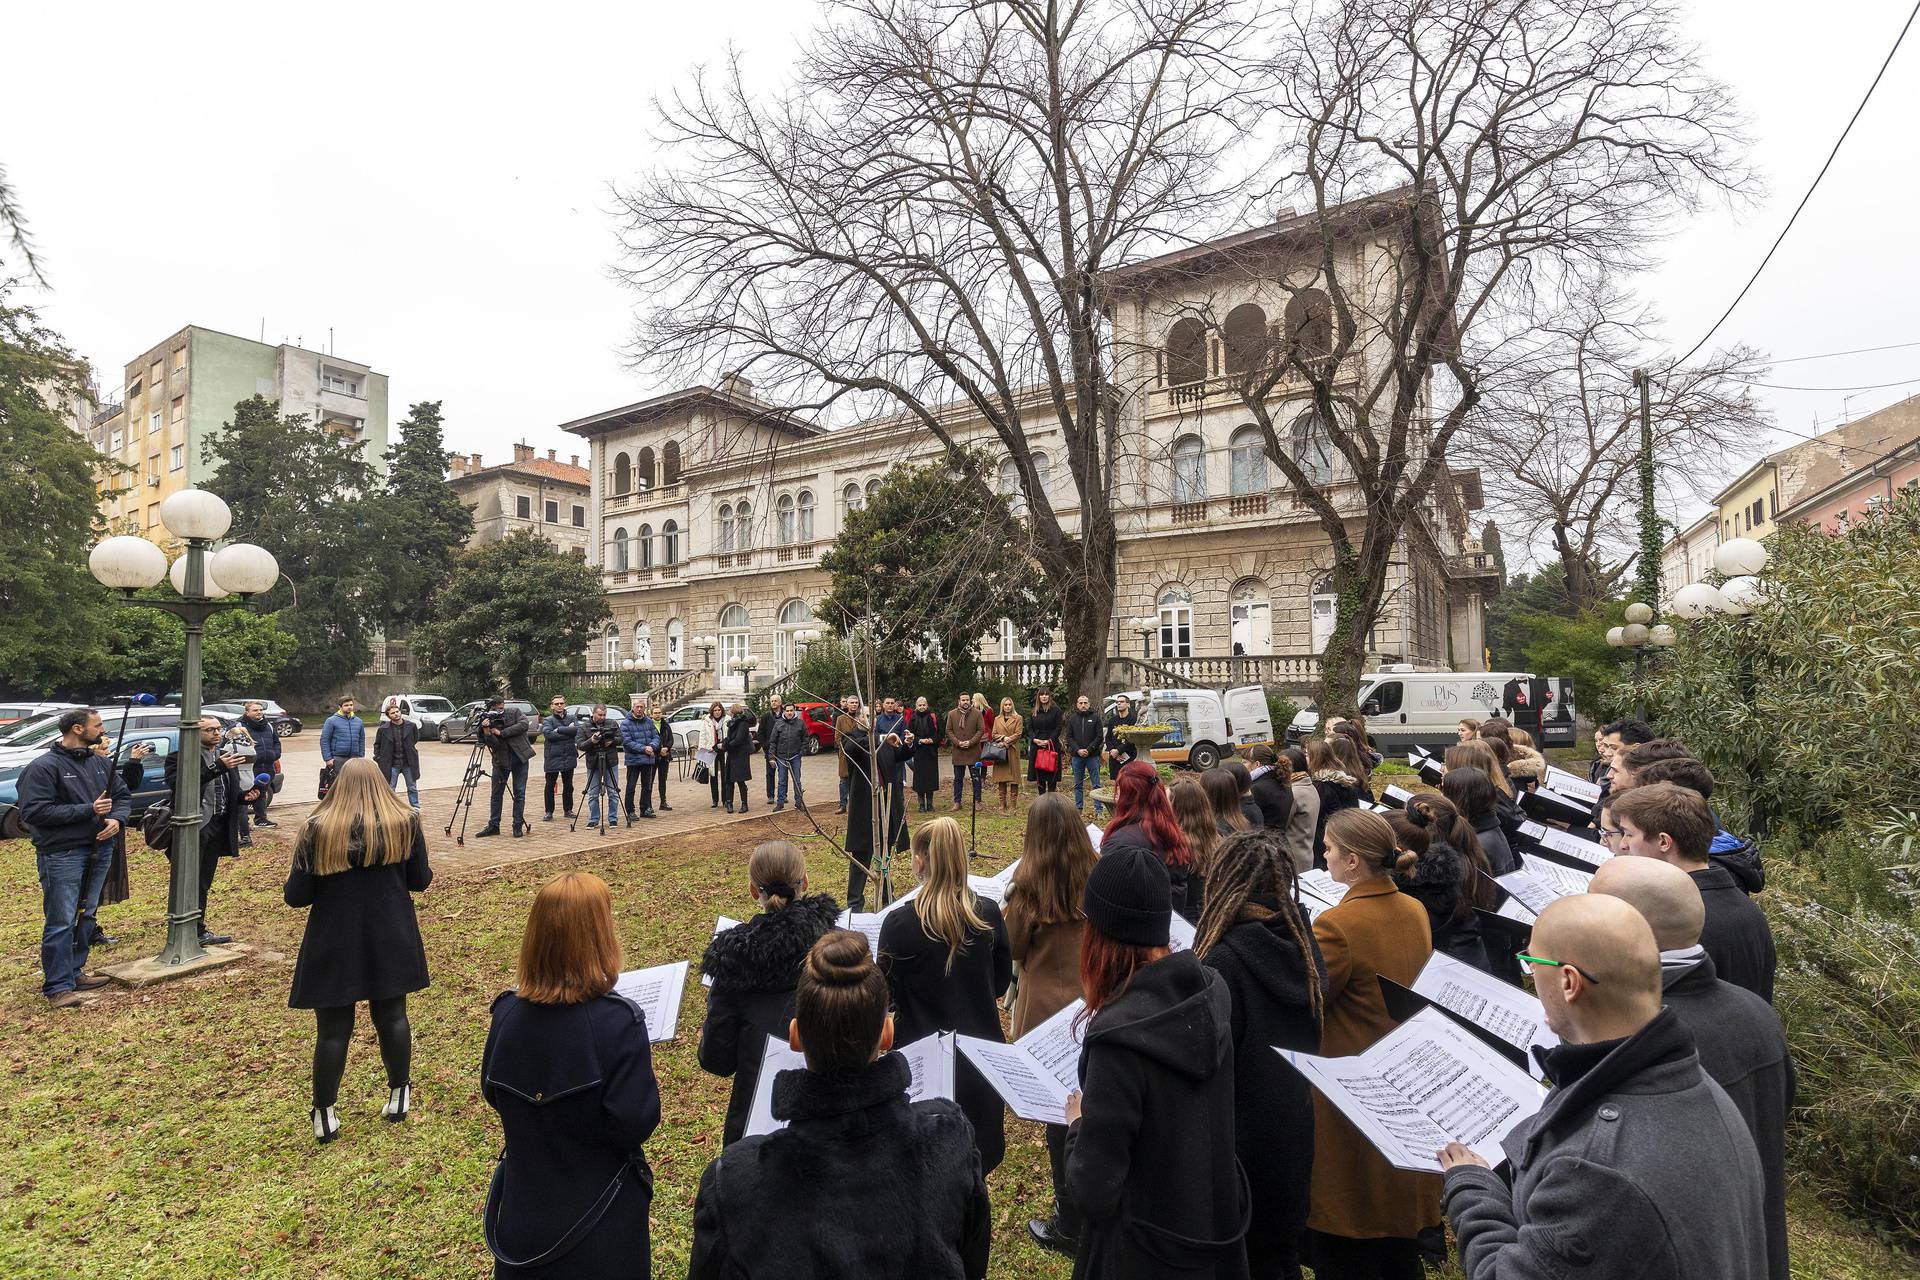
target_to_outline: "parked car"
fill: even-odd
[[[456,714],[456,708],[448,698],[428,693],[402,692],[380,700],[380,713],[383,719],[387,707],[397,703],[404,718],[416,726],[420,740],[432,740],[440,737],[440,729],[446,719]]]
[[[450,743],[472,740],[474,734],[474,725],[478,718],[487,708],[487,700],[476,700],[467,703],[440,721],[438,737],[441,742]],[[538,728],[538,723],[543,713],[538,712],[529,702],[518,700],[508,700],[504,705],[518,710],[534,722],[534,733]]]
[[[204,704],[203,711],[221,715],[230,715],[236,719],[244,716],[246,703],[252,701],[262,702],[264,714],[279,736],[286,737],[298,734],[304,727],[302,722],[271,699],[236,699]]]
[[[46,702],[18,703],[0,704],[0,727],[10,726],[32,717],[46,713],[57,713],[77,704]]]
[[[709,749],[714,745],[712,733],[707,728],[709,703],[692,703],[677,709],[667,717],[666,722],[673,737],[675,751],[684,754],[703,747]]]
[[[1184,764],[1196,770],[1210,769],[1236,753],[1240,746],[1273,740],[1274,733],[1264,691],[1258,684],[1222,690],[1185,688],[1127,691],[1142,725],[1165,724],[1173,728],[1150,752],[1156,763]],[[1105,700],[1103,710],[1111,710],[1118,693]]]
[[[166,759],[177,750],[180,730],[176,727],[162,728],[151,724],[136,729],[131,718],[122,745],[123,752],[140,743],[151,743],[155,750],[144,759],[141,783],[133,789],[129,828],[135,827],[150,806],[170,798],[165,783]],[[0,766],[0,835],[16,839],[29,838],[30,830],[16,812],[18,777],[32,757]],[[276,796],[282,789],[286,778],[277,759],[274,763],[272,788]],[[165,712],[177,719],[177,709]]]
[[[0,769],[22,765],[43,751],[60,737],[58,722],[59,712],[55,712],[22,724],[21,730],[0,743]],[[134,707],[126,714],[125,735],[130,738],[139,732],[178,728],[180,717],[179,707],[163,706]],[[95,708],[102,716],[109,736],[120,732],[122,706],[100,706]],[[238,717],[209,711],[225,726],[230,727]]]
[[[837,744],[834,723],[840,708],[824,702],[807,702],[795,704],[808,732],[806,754],[814,755],[825,749],[832,749]]]
[[[1404,665],[1389,665],[1363,677],[1356,701],[1367,722],[1367,734],[1382,753],[1394,754],[1418,747],[1439,751],[1457,741],[1457,722],[1464,718],[1481,720],[1513,712],[1508,703],[1518,688],[1532,686],[1537,678],[1525,672],[1417,672]],[[1546,678],[1547,695],[1536,746],[1572,746],[1575,720],[1572,681],[1566,678]],[[1317,708],[1299,711],[1285,733],[1290,743],[1316,734],[1321,720]]]

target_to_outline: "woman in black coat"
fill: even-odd
[[[916,699],[915,709],[908,719],[907,728],[910,735],[912,762],[912,788],[918,800],[920,812],[932,812],[933,800],[941,785],[938,749],[942,734],[940,720],[932,713],[927,698]]]
[[[311,908],[293,976],[289,1007],[315,1010],[316,1028],[311,1119],[317,1141],[332,1142],[340,1131],[335,1109],[358,1001],[368,1002],[391,1092],[381,1116],[394,1123],[405,1121],[410,1105],[411,1034],[406,1009],[406,995],[429,986],[427,966],[411,894],[425,891],[433,878],[418,814],[400,803],[372,760],[362,757],[344,762],[328,795],[310,817],[297,842],[283,896],[288,906]]]
[[[737,704],[726,725],[724,743],[724,756],[716,765],[716,771],[724,770],[723,796],[726,812],[748,812],[748,785],[752,776],[754,718],[744,704]],[[737,809],[734,797],[736,787],[738,796]]]
[[[711,808],[719,808],[724,795],[730,804],[732,791],[727,775],[726,749],[728,734],[727,710],[721,702],[715,700],[709,706],[706,718],[703,722],[705,733],[712,739],[708,745],[713,757],[709,780]]]
[[[1065,714],[1048,690],[1038,694],[1038,703],[1026,720],[1028,780],[1035,783],[1040,795],[1056,790],[1061,775],[1064,756],[1060,736]],[[1055,768],[1044,771],[1038,768],[1036,758],[1041,747],[1051,747],[1055,754]]]
[[[485,1239],[496,1260],[495,1277],[517,1280],[624,1280],[651,1275],[649,1213],[654,1179],[641,1147],[660,1122],[660,1097],[651,1061],[649,1031],[641,1008],[612,991],[623,964],[605,883],[589,873],[567,872],[547,882],[532,907],[520,955],[516,989],[496,998],[481,1066],[483,1098],[500,1114],[506,1144],[489,1189],[484,1216]]]
[[[785,1040],[794,1011],[794,992],[808,952],[821,935],[833,928],[840,906],[827,894],[808,896],[805,860],[798,847],[786,841],[767,841],[754,849],[748,867],[753,896],[763,911],[740,924],[713,937],[700,963],[702,975],[712,981],[696,1058],[704,1071],[733,1080],[723,1131],[723,1146],[739,1139],[747,1122],[768,1036]]]
[[[1486,874],[1496,877],[1521,868],[1520,857],[1511,849],[1497,809],[1498,792],[1489,775],[1477,767],[1450,767],[1441,781],[1441,794],[1470,826],[1486,865]],[[1518,936],[1502,931],[1482,934],[1490,972],[1508,982],[1522,986],[1523,972],[1517,956],[1521,948]]]
[[[1204,965],[1219,974],[1230,994],[1235,1073],[1235,1145],[1256,1207],[1246,1240],[1249,1270],[1256,1277],[1300,1280],[1301,1248],[1310,1204],[1314,1134],[1312,1088],[1273,1048],[1318,1053],[1327,975],[1309,919],[1300,904],[1292,861],[1282,831],[1252,828],[1223,840],[1213,854],[1208,904],[1197,929],[1195,950]]]
[[[1011,983],[1012,965],[1008,933],[997,904],[971,890],[966,879],[967,854],[958,824],[952,818],[937,818],[925,825],[914,841],[914,869],[921,886],[913,901],[886,915],[878,940],[879,961],[892,996],[897,1044],[906,1045],[937,1032],[954,1032],[997,1042],[1004,1041],[997,1003]],[[968,1060],[956,1063],[956,1096],[973,1127],[983,1175],[992,1173],[1005,1154],[1003,1103]]]
[[[1493,974],[1471,892],[1477,872],[1466,854],[1446,837],[1449,824],[1466,825],[1443,797],[1421,795],[1403,811],[1386,814],[1400,852],[1392,876],[1400,891],[1420,902],[1427,912],[1434,949],[1485,973]]]

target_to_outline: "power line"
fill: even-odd
[[[1879,384],[1832,386],[1811,386],[1776,384],[1745,379],[1735,379],[1744,385],[1779,390],[1824,392],[1855,392],[1905,386],[1920,383],[1920,377]]]
[[[1917,0],[1882,64],[1812,182],[1763,259],[1728,307],[1693,347],[1669,368],[1676,367],[1686,362],[1704,345],[1730,316],[1760,277],[1826,175],[1845,141],[1879,84],[1916,18],[1920,16],[1920,0]]]
[[[1859,354],[1873,353],[1899,349],[1905,349],[1920,346],[1920,342],[1905,342],[1883,346],[1856,349],[1811,355],[1770,361],[1770,365],[1777,365],[1840,357]]]

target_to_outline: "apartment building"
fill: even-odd
[[[479,453],[453,456],[449,464],[449,485],[473,514],[474,530],[468,546],[478,546],[503,539],[515,531],[532,530],[558,549],[585,558],[591,542],[588,515],[591,498],[590,474],[575,454],[563,463],[553,448],[540,458],[531,444],[516,443],[512,461],[486,467]]]

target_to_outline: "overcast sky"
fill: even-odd
[[[804,0],[730,0],[729,4],[556,4],[532,8],[346,4],[14,5],[0,27],[0,155],[25,209],[54,292],[39,299],[46,318],[117,387],[122,364],[186,323],[324,348],[389,374],[395,419],[416,399],[444,400],[449,447],[500,460],[513,440],[585,453],[556,423],[668,389],[639,384],[619,359],[635,299],[606,275],[615,249],[607,190],[651,158],[649,101],[734,44],[764,73],[777,75],[817,11]],[[1780,430],[1755,453],[1920,391],[1920,259],[1911,240],[1920,194],[1920,34],[1909,39],[1837,162],[1762,280],[1714,340],[1752,342],[1779,360],[1905,342],[1904,349],[1778,365],[1771,382],[1822,389],[1766,392]],[[1684,350],[1730,301],[1811,179],[1906,17],[1907,0],[1827,0],[1817,12],[1772,0],[1695,0],[1687,12],[1710,71],[1731,83],[1752,124],[1754,159],[1771,190],[1763,203],[1677,230],[1664,268],[1644,285]]]

